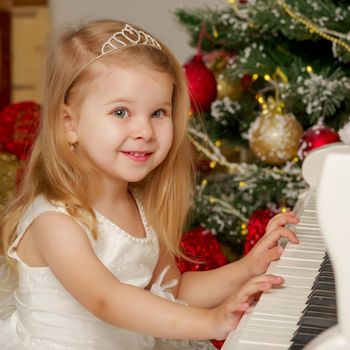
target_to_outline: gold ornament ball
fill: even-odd
[[[294,157],[297,153],[299,147],[299,143],[303,130],[301,125],[294,115],[290,113],[285,114],[280,112],[265,110],[252,124],[249,131],[249,144],[254,154],[262,161],[268,164],[275,165],[281,165]]]
[[[243,88],[240,80],[239,79],[235,81],[232,82],[228,80],[221,74],[220,74],[216,76],[217,86],[217,99],[222,99],[227,96],[232,100],[239,100],[241,97],[243,92]]]

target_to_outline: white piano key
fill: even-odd
[[[305,252],[309,252],[322,253],[324,256],[324,249],[321,249],[323,248],[319,246],[305,245],[301,244],[297,245],[293,245],[289,244],[285,249],[284,251],[294,251]]]
[[[303,278],[314,279],[317,274],[318,270],[303,269],[292,267],[284,267],[277,264],[270,271],[271,274],[274,274],[280,276],[287,276],[298,277]]]
[[[320,239],[321,237],[321,241],[324,242],[323,237],[318,233],[320,232],[308,231],[307,232],[303,231],[295,230],[294,232],[297,236],[298,238],[302,237],[311,238],[316,238]]]
[[[307,261],[316,261],[320,262],[322,261],[324,257],[324,253],[320,252],[307,252],[307,253],[289,250],[285,250],[282,255],[280,259],[281,260],[289,259]]]
[[[265,314],[271,315],[275,315],[280,317],[284,317],[293,318],[297,320],[299,319],[300,313],[301,313],[303,309],[302,305],[297,306],[293,303],[292,305],[285,301],[273,301],[267,300],[263,303],[258,303],[253,312],[254,315]]]
[[[324,248],[321,246],[313,244],[302,244],[298,245],[289,245],[283,250],[288,251],[294,250],[299,251],[314,252],[323,253],[324,255]]]
[[[284,287],[293,287],[307,289],[309,292],[313,284],[313,280],[312,279],[300,278],[296,277],[284,276]]]
[[[240,340],[241,343],[250,344],[260,345],[261,344],[273,346],[274,344],[281,345],[289,345],[290,343],[289,335],[282,334],[278,334],[273,337],[272,338],[270,333],[257,333],[251,332],[253,333],[246,334],[242,334],[242,336]]]
[[[323,243],[305,242],[303,241],[299,243],[298,246],[309,248],[313,248],[319,251],[321,251],[325,252],[325,244]],[[304,238],[299,238],[299,240],[302,239]]]
[[[276,264],[283,267],[293,267],[306,269],[310,269],[318,271],[320,265],[319,261],[306,261],[298,260],[284,259],[280,258],[280,259],[276,261],[271,264],[271,268]],[[270,273],[270,266],[267,271],[267,273]]]
[[[326,246],[323,240],[319,238],[314,237],[310,237],[304,236],[301,237],[297,235],[298,238],[300,243],[299,244],[309,243],[310,244],[314,244],[325,247],[326,249]]]
[[[282,324],[288,324],[295,325],[297,321],[297,319],[295,318],[288,318],[274,315],[264,314],[257,314],[253,313],[250,315],[250,319],[253,320],[257,321],[262,322],[262,323],[268,321],[273,323],[271,324],[277,324],[275,325]]]
[[[249,322],[246,323],[246,327],[243,329],[247,329],[250,327],[253,329],[264,329],[264,327],[271,329],[271,330],[277,328],[281,328],[285,329],[285,332],[289,332],[293,331],[293,327],[295,331],[295,327],[297,323],[298,322],[280,323],[276,323],[274,320],[270,321],[260,322],[254,319],[250,319]]]
[[[310,231],[319,232],[318,228],[313,226],[299,224],[297,225],[295,230],[298,231],[302,230],[306,232]]]
[[[257,345],[255,344],[240,344],[242,343],[238,344],[234,348],[230,347],[225,348],[227,347],[222,348],[222,350],[257,350]],[[278,350],[287,350],[289,347],[289,345],[273,345],[273,349]],[[270,345],[259,344],[258,349],[261,350],[272,350]]]
[[[262,322],[251,319],[244,329],[244,333],[249,332],[254,332],[254,330],[257,332],[265,332],[269,329],[269,333],[273,334],[274,333],[285,334],[289,334],[291,340],[293,333],[297,327],[297,320],[293,323],[279,323],[267,321]]]
[[[306,221],[302,222],[299,222],[297,226],[296,227],[308,229],[313,230],[311,229],[315,230],[319,230],[319,228],[318,224]]]
[[[299,221],[300,222],[308,222],[313,223],[317,226],[319,226],[318,220],[316,215],[306,215],[304,214],[300,216]]]
[[[294,230],[295,234],[298,235],[298,234],[307,235],[311,237],[314,236],[318,237],[323,239],[323,237],[319,230],[317,229],[308,227],[296,226]]]
[[[255,324],[252,322],[245,327],[245,332],[255,332],[253,331],[260,332],[268,332],[272,334],[290,334],[291,330],[291,327],[287,325],[278,325],[273,327],[272,328],[270,324],[263,323]]]
[[[259,300],[259,302],[263,303],[267,302],[282,301],[288,300],[289,303],[295,305],[305,305],[305,295],[293,295],[291,296],[287,295],[288,299],[286,299],[286,296],[282,296],[279,294],[270,295],[266,295],[266,293],[264,293]]]

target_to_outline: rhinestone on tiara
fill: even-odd
[[[118,48],[118,44],[123,46],[136,45],[148,45],[156,48],[161,50],[161,47],[157,40],[148,34],[142,31],[136,29],[127,23],[122,30],[115,33],[104,43],[101,49],[101,55],[103,55]]]

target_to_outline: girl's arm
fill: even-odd
[[[143,289],[121,283],[114,276],[101,262],[96,256],[84,231],[72,218],[60,213],[47,212],[39,216],[32,224],[26,234],[30,234],[41,256],[66,290],[94,315],[106,322],[114,326],[155,336],[176,339],[195,339],[224,338],[237,324],[241,315],[242,311],[246,309],[251,301],[251,294],[269,288],[274,284],[280,284],[281,280],[273,276],[264,276],[259,279],[251,281],[245,285],[237,296],[229,299],[218,307],[211,310],[181,305],[156,296]]]
[[[173,259],[168,255],[161,253],[158,266],[154,274],[160,273],[166,265],[172,266],[166,277],[165,281],[175,278],[179,279],[179,284],[173,290],[175,296],[179,299],[181,299],[193,306],[198,307],[210,308],[218,305],[238,291],[244,283],[253,277],[264,273],[272,261],[279,259],[283,251],[278,245],[278,241],[281,237],[285,237],[294,243],[299,243],[294,233],[282,227],[287,224],[295,224],[299,221],[292,212],[284,214],[280,214],[270,220],[267,233],[256,245],[248,255],[241,259],[217,269],[206,271],[186,272],[181,275]]]

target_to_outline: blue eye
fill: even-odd
[[[119,108],[115,110],[111,113],[115,116],[122,119],[128,117],[129,113],[128,112],[125,108]]]
[[[152,113],[152,117],[156,118],[160,118],[165,115],[165,111],[161,109],[159,109]]]

